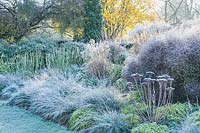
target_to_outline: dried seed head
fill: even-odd
[[[167,80],[172,82],[173,81],[175,80],[172,78],[168,78]]]
[[[140,78],[144,76],[138,73],[134,73],[136,74],[132,74],[131,77],[135,77],[138,78],[139,77]]]
[[[142,79],[143,75],[136,73],[137,74],[133,74],[132,73],[131,78],[132,76],[135,81],[140,81]]]
[[[154,75],[156,73],[149,71],[147,72],[146,73],[146,74],[150,74]]]
[[[153,77],[155,73],[150,71],[146,72],[146,77],[148,78],[152,78]]]
[[[169,91],[172,89],[169,87],[167,87],[166,90]]]
[[[157,79],[151,79],[152,83],[153,82],[157,81]]]
[[[143,80],[147,83],[151,83],[152,79],[151,81],[151,78],[146,78]]]
[[[175,89],[176,88],[170,87],[170,88],[173,92]]]
[[[176,89],[172,87],[167,87],[166,90],[169,91],[174,91]]]
[[[169,83],[170,88],[171,87],[174,80],[173,78],[168,78],[170,79],[167,79]]]
[[[129,88],[132,84],[132,82],[128,82],[127,85]]]
[[[157,79],[157,82],[162,83],[166,83],[168,81],[165,79]]]
[[[158,79],[169,79],[170,77],[170,76],[166,74],[164,75],[158,76]]]
[[[142,81],[141,86],[145,86],[149,84],[147,82],[143,82]]]

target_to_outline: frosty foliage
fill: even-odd
[[[86,63],[86,67],[87,73],[93,77],[97,77],[98,79],[102,79],[109,78],[109,75],[112,68],[112,64],[123,64],[127,55],[126,50],[125,48],[118,43],[109,41],[104,41],[106,42],[96,43],[91,43],[86,45],[85,56],[87,61]]]
[[[112,133],[128,133],[130,132],[128,123],[126,121],[126,116],[115,111],[110,111],[108,112],[104,112],[100,114],[94,114],[93,116],[94,122],[95,124],[86,130],[86,132],[93,133],[109,133],[107,132]]]
[[[109,72],[111,68],[111,63],[108,58],[109,58],[109,50],[110,52],[109,44],[105,43],[99,43],[93,44],[93,43],[91,44],[87,44],[87,49],[86,47],[85,55],[87,59],[86,69],[87,69],[88,74],[99,79],[107,78],[109,74]]]
[[[21,85],[22,83],[21,78],[18,77],[14,75],[7,74],[5,75],[0,75],[0,92],[5,88],[7,87],[11,89],[12,88],[14,88]]]
[[[89,87],[85,88],[80,84],[75,81],[70,75],[66,76],[66,75],[54,70],[45,70],[41,73],[29,79],[24,80],[22,86],[14,87],[15,86],[6,87],[2,92],[2,96],[7,96],[8,100],[7,104],[13,106],[17,106],[31,111],[32,113],[40,115],[44,119],[55,122],[61,124],[66,125],[71,115],[76,109],[90,107],[98,111],[115,110],[119,109],[120,103],[113,95],[109,90],[97,86],[97,88],[93,89]]]
[[[71,133],[70,131],[66,131],[68,130],[64,127],[57,124],[51,122],[45,121],[41,118],[38,116],[31,113],[30,112],[23,109],[20,109],[16,107],[12,107],[1,105],[0,106],[0,113],[1,111],[0,118],[0,132],[3,133]]]
[[[178,128],[171,132],[178,133],[199,133],[200,131],[200,111],[197,111],[187,116],[187,118]]]
[[[200,88],[200,82],[196,80],[196,81],[191,82],[187,83],[184,87],[185,87],[186,91],[189,95],[193,97],[197,97],[200,96],[200,90],[199,92]]]
[[[9,70],[9,72],[19,72],[23,73],[27,71],[34,72],[46,68],[57,68],[62,70],[70,66],[75,64],[80,65],[84,62],[82,57],[83,45],[80,43],[73,42],[67,41],[69,42],[63,41],[58,41],[50,39],[46,39],[41,37],[36,37],[38,38],[27,39],[21,42],[17,45],[18,44],[7,46],[9,47],[4,47],[0,49],[0,56],[2,56],[4,61],[8,66]]]
[[[149,33],[150,35],[150,33],[154,34],[152,33],[163,32],[169,30],[171,27],[172,29],[172,26],[168,24],[160,22],[159,23],[157,22],[158,23],[154,23],[148,24],[150,23],[144,24],[139,24],[135,26],[137,27],[133,28],[135,29],[129,32],[129,37],[134,37],[143,33]]]
[[[128,35],[129,41],[134,45],[133,49],[137,55],[140,50],[140,47],[146,42],[151,39],[155,38],[155,37],[168,31],[173,27],[168,24],[159,22],[160,23],[154,23],[148,24],[150,23],[144,24],[139,24],[133,29],[135,30],[130,31]]]
[[[177,91],[175,92],[183,94],[179,98],[181,99],[186,98],[185,93],[185,89],[183,88],[185,84],[194,81],[199,81],[200,77],[199,78],[200,72],[200,59],[199,61],[200,55],[200,27],[198,23],[193,25],[187,26],[182,26],[176,27],[161,35],[144,43],[138,56],[131,61],[126,67],[125,74],[128,79],[130,79],[130,75],[136,71],[143,72],[148,71],[152,71],[160,75],[161,74],[168,73],[175,78],[176,83],[175,84]]]
[[[119,101],[117,100],[117,96],[116,96],[109,91],[110,90],[102,89],[94,89],[96,90],[89,92],[91,93],[88,93],[84,96],[82,100],[82,105],[83,103],[84,107],[88,107],[96,109],[98,111],[115,111],[119,110],[121,105]]]

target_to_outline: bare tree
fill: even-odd
[[[40,28],[45,25],[41,24],[46,21],[45,20],[49,19],[50,16],[52,16],[55,7],[55,3],[49,0],[43,0],[43,1],[39,3],[33,0],[0,0],[0,38],[6,39],[13,42],[19,41],[22,37],[36,29]]]
[[[200,16],[200,6],[198,0],[164,0],[164,7],[162,8],[163,14],[165,21],[172,24],[176,24],[180,23],[184,20],[188,20],[192,19],[197,18]]]

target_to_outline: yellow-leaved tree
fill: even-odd
[[[157,17],[156,13],[154,9],[154,0],[103,0],[103,7],[104,27],[104,33],[105,39],[114,39],[118,37],[120,37],[130,29],[132,29],[134,28],[136,24],[141,23],[145,21],[154,21]]]

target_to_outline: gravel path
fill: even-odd
[[[63,127],[53,123],[45,121],[38,116],[32,114],[24,110],[20,109],[16,107],[12,107],[1,105],[0,106],[0,133],[70,133],[72,132],[68,131]]]

